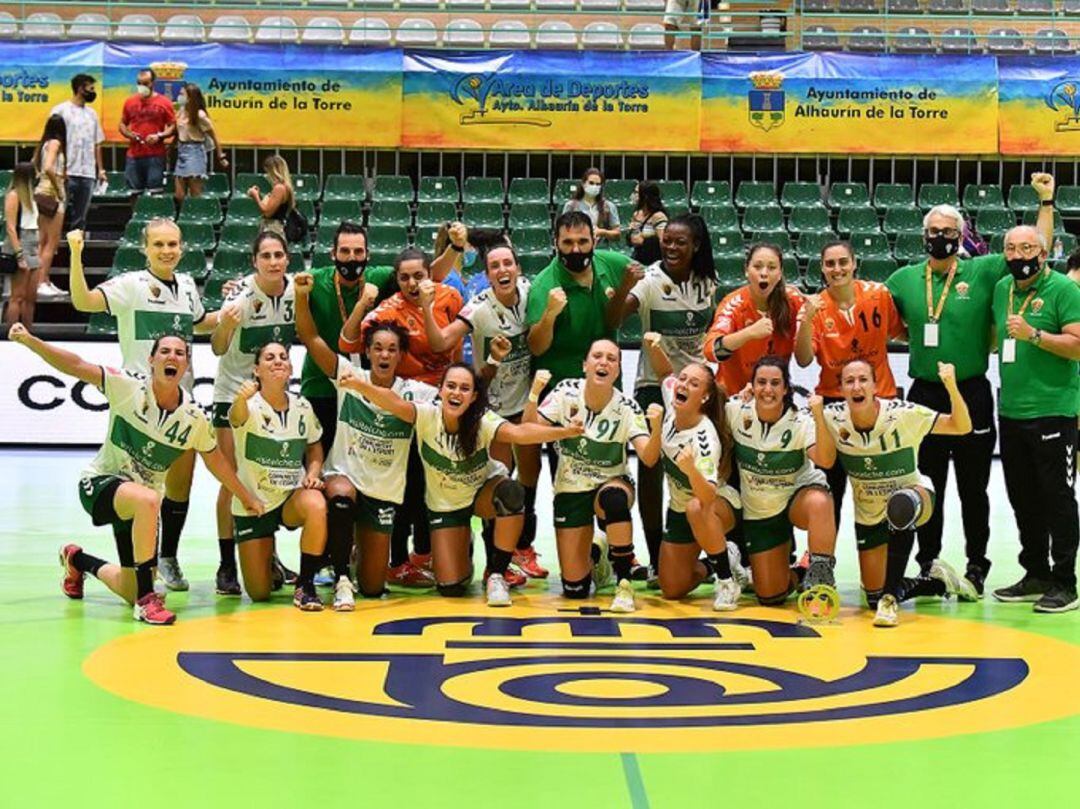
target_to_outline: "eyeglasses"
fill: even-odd
[[[950,239],[958,237],[960,235],[960,231],[955,228],[937,228],[931,227],[927,229],[927,234],[931,237],[943,236]]]
[[[1010,243],[1005,244],[1005,250],[1026,254],[1036,252],[1041,250],[1041,245],[1034,243]]]

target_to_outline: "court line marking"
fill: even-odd
[[[636,753],[622,753],[620,756],[627,787],[631,800],[631,809],[649,809],[649,802],[638,763]]]

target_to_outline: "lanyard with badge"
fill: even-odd
[[[933,302],[932,281],[932,270],[927,263],[925,280],[928,321],[924,326],[923,344],[926,348],[937,348],[939,344],[939,322],[945,303],[956,273],[958,262],[954,262],[946,278],[943,291],[936,307]]]
[[[1008,291],[1008,315],[1016,314],[1022,317],[1037,291],[1035,287],[1037,284],[1030,290],[1021,304],[1019,311],[1014,313],[1013,309],[1014,303],[1014,285],[1010,284]],[[1001,353],[1001,363],[1013,363],[1016,359],[1016,339],[1011,337],[1005,337],[1002,342]]]
[[[334,284],[336,296],[340,314],[342,319],[343,325],[347,319],[347,315],[346,308],[343,297],[340,284],[340,278],[337,272],[335,270],[334,277]]]

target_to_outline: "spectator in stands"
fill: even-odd
[[[68,230],[86,230],[86,220],[96,182],[105,183],[107,179],[102,152],[102,144],[105,138],[97,113],[90,105],[97,99],[96,80],[92,76],[79,73],[71,79],[73,95],[70,100],[57,105],[51,110],[51,115],[61,115],[66,125],[67,204],[66,219]]]
[[[442,225],[437,232],[434,245],[434,259],[431,266],[433,277],[443,276],[442,282],[456,289],[465,298],[465,286],[462,275],[484,274],[481,266],[477,264],[478,248],[469,240],[472,233],[463,222],[447,222]],[[488,238],[494,238],[502,233],[489,229],[483,229]]]
[[[1001,383],[998,407],[1001,436],[1001,458],[1008,497],[1014,511],[1021,547],[1019,560],[1026,574],[1016,584],[993,591],[996,599],[1009,602],[1034,602],[1035,612],[1058,613],[1080,608],[1076,585],[1077,548],[1080,543],[1080,519],[1075,492],[1075,451],[1080,390],[1080,286],[1046,266],[1049,240],[1032,226],[1019,226],[1005,234],[1004,254],[1009,273],[996,284],[993,293],[993,316],[998,352]]]
[[[1069,255],[1066,261],[1066,269],[1068,277],[1078,283],[1080,283],[1080,248],[1077,248]]]
[[[132,191],[160,192],[163,186],[166,155],[166,139],[172,136],[176,129],[176,119],[171,102],[163,95],[154,91],[153,85],[157,75],[151,68],[145,68],[137,74],[136,93],[126,100],[119,125],[119,132],[129,140],[125,169],[125,181]]]
[[[35,178],[33,163],[23,162],[15,166],[9,186],[5,194],[3,207],[5,227],[5,234],[2,251],[6,272],[10,264],[14,267],[10,294],[3,321],[9,325],[20,322],[28,327],[32,326],[37,287],[37,271],[39,267],[38,246],[38,210],[33,197]]]
[[[665,13],[663,19],[665,47],[669,50],[677,49],[675,31],[687,30],[692,32],[690,39],[692,51],[701,51],[701,30],[704,23],[708,21],[710,14],[710,0],[666,0]]]
[[[285,235],[284,223],[289,210],[295,205],[295,196],[290,171],[284,158],[279,155],[273,155],[266,158],[263,165],[266,176],[271,188],[270,192],[264,196],[256,185],[250,187],[247,193],[257,204],[263,216],[262,229]]]
[[[630,200],[635,207],[631,219],[627,239],[632,248],[632,258],[647,268],[661,259],[661,235],[668,221],[668,214],[663,204],[659,184],[653,181],[643,181],[638,183]]]
[[[67,126],[62,116],[54,114],[47,119],[42,135],[32,161],[38,173],[38,181],[34,191],[38,212],[39,259],[40,269],[35,280],[37,285],[36,297],[42,299],[55,299],[64,295],[63,291],[51,283],[49,276],[55,254],[61,239],[69,194],[69,187],[67,183]]]
[[[177,149],[176,163],[174,169],[174,194],[178,207],[186,196],[201,197],[204,184],[209,175],[209,153],[215,150],[218,162],[222,168],[228,168],[228,162],[222,149],[220,140],[206,111],[204,98],[199,87],[192,83],[186,83],[177,98],[178,111],[176,119]]]
[[[563,205],[562,213],[574,211],[585,213],[591,220],[597,242],[596,247],[603,249],[618,241],[620,234],[620,222],[618,210],[615,204],[604,197],[603,190],[604,177],[598,168],[588,168],[583,175],[572,198]]]
[[[923,220],[927,261],[898,269],[886,282],[909,333],[909,375],[914,379],[906,399],[942,412],[948,410],[948,393],[938,378],[937,365],[941,361],[955,366],[958,387],[968,405],[974,429],[966,436],[928,436],[919,448],[919,471],[930,478],[939,497],[932,518],[918,528],[917,560],[924,574],[941,554],[944,519],[943,511],[950,459],[954,463],[966,544],[967,566],[965,576],[981,597],[990,565],[986,552],[990,533],[989,476],[996,440],[991,386],[986,377],[991,346],[992,304],[995,284],[1009,273],[1005,257],[999,254],[966,259],[957,258],[962,241],[964,221],[958,209],[944,204],[931,209]],[[1033,173],[1031,182],[1042,202],[1036,227],[1048,244],[1052,240],[1054,180],[1049,174]]]

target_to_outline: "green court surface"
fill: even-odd
[[[142,627],[97,581],[88,579],[83,603],[62,596],[56,549],[70,540],[111,559],[116,555],[108,531],[91,528],[77,501],[76,481],[90,451],[6,452],[0,535],[2,681],[4,806],[267,806],[552,807],[817,806],[835,809],[891,804],[932,807],[1075,805],[1080,789],[1080,614],[1036,616],[1027,605],[927,601],[903,608],[900,628],[874,631],[860,604],[850,516],[838,542],[838,575],[846,608],[838,624],[777,641],[795,622],[795,609],[763,610],[748,602],[709,629],[711,588],[702,588],[693,600],[673,607],[642,590],[636,624],[568,609],[547,584],[533,583],[512,609],[492,614],[478,598],[461,601],[398,595],[377,603],[360,601],[354,614],[299,614],[284,591],[268,608],[216,597],[211,587],[216,555],[211,476],[200,467],[180,556],[193,590],[168,597],[180,620],[171,628]],[[550,681],[558,710],[538,709],[498,728],[472,714],[450,721],[431,717],[446,696],[505,708],[543,689],[532,680],[528,694],[475,677],[428,684],[421,662],[407,664],[397,685],[421,695],[412,705],[374,691],[387,669],[359,658],[388,649],[426,659],[445,642],[446,660],[480,660],[485,642],[513,657],[553,646],[605,649],[635,662],[612,664],[606,678]],[[677,675],[660,681],[649,655],[739,661],[792,673],[788,685],[763,685],[762,670],[719,673],[716,682],[690,686],[687,695],[713,693],[716,704],[658,710],[648,701],[688,687]],[[991,484],[993,523],[991,588],[1017,577],[1015,529],[996,464]],[[447,616],[505,619],[483,631],[446,625],[386,637],[388,622]],[[963,568],[958,503],[949,491],[946,557]],[[558,626],[513,630],[514,620],[558,622],[569,617],[609,631],[580,633]],[[556,564],[552,531],[545,529],[539,547],[545,563]],[[295,535],[281,534],[278,539],[287,563],[296,556]],[[661,720],[686,716],[712,717],[699,728]],[[812,693],[819,683],[847,683],[842,694]],[[361,703],[373,706],[371,716],[340,708]],[[595,717],[637,717],[627,727]],[[241,691],[214,678],[236,675]],[[868,715],[866,706],[891,706],[885,714]],[[317,694],[308,705],[290,700],[305,693]],[[680,636],[674,618],[692,628]]]

